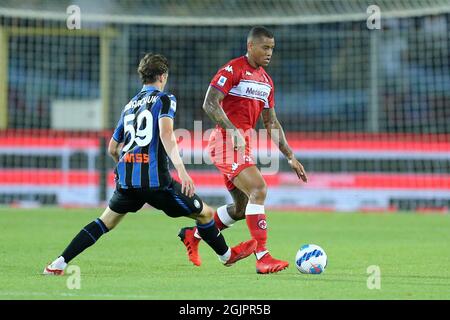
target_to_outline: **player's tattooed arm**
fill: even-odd
[[[262,117],[264,125],[267,130],[269,135],[274,143],[278,146],[279,150],[285,155],[288,160],[291,160],[294,156],[293,152],[289,146],[287,141],[285,135],[284,131],[280,123],[277,118],[274,108],[270,108],[262,110]]]
[[[222,92],[217,89],[213,87],[209,86],[203,105],[203,109],[210,118],[217,124],[224,129],[228,129],[232,130],[237,129],[228,118],[221,106],[221,102],[225,96]]]
[[[292,150],[289,146],[283,129],[280,123],[277,118],[274,108],[270,108],[262,110],[262,117],[264,125],[267,130],[269,135],[274,143],[278,146],[279,150],[283,153],[288,160],[288,162],[291,167],[302,181],[307,182],[308,178],[302,164],[296,159],[294,154]]]
[[[225,96],[222,92],[217,89],[213,87],[209,86],[203,105],[203,109],[210,118],[217,124],[224,129],[232,131],[232,139],[234,148],[241,151],[245,150],[246,143],[244,138],[241,134],[229,119],[221,106],[221,102]]]

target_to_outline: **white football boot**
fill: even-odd
[[[66,268],[67,264],[62,256],[61,256],[54,260],[53,262],[46,266],[43,272],[43,275],[55,275],[60,276],[64,275],[64,269]]]

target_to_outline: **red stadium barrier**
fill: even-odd
[[[306,185],[302,185],[294,173],[282,173],[277,175],[271,175],[265,176],[266,184],[271,187],[288,186],[296,186],[304,188],[357,189],[413,189],[422,190],[427,189],[446,190],[450,190],[450,174],[443,175],[421,174],[394,174],[360,173],[310,173],[310,182]],[[81,170],[71,170],[67,171],[57,170],[31,169],[0,169],[0,185],[50,185],[95,186],[99,184],[100,176],[98,172],[92,172]],[[190,175],[197,186],[216,187],[222,188],[224,185],[223,177],[219,172],[213,171],[191,171]],[[108,183],[110,187],[114,187],[114,176],[111,172],[108,176]],[[173,177],[177,179],[176,174],[172,173]]]
[[[100,174],[95,165],[96,159],[100,154],[101,138],[109,140],[111,136],[111,131],[92,132],[76,132],[27,129],[29,130],[0,130],[0,156],[12,157],[19,156],[44,156],[61,157],[61,167],[53,169],[25,168],[14,168],[14,161],[8,168],[0,168],[0,195],[44,193],[57,195],[57,202],[62,205],[94,205],[99,203]],[[275,175],[266,175],[265,179],[269,187],[269,199],[273,207],[303,208],[329,210],[337,209],[371,211],[396,209],[392,201],[409,201],[424,200],[419,208],[426,213],[429,209],[427,203],[445,203],[450,197],[450,173],[442,174],[431,174],[414,172],[406,173],[349,172],[333,173],[309,172],[309,184],[301,184],[292,172],[281,172]],[[389,159],[396,161],[400,159],[431,160],[448,161],[450,157],[450,135],[365,134],[349,133],[287,133],[288,141],[300,159],[362,159],[366,160]],[[222,176],[217,170],[211,169],[207,171],[195,170],[188,170],[199,190],[204,194],[214,196],[227,196]],[[207,137],[198,132],[192,135],[196,139],[179,141],[180,150],[187,154],[205,154],[207,146]],[[81,152],[87,155],[87,169],[75,170],[70,168],[70,161],[72,154]],[[108,192],[112,192],[114,185],[114,177],[111,170],[107,176]],[[270,146],[264,145],[261,149],[266,149]]]

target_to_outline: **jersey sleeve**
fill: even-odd
[[[275,89],[274,84],[271,78],[268,79],[270,79],[270,83],[272,88],[268,97],[268,105],[265,106],[265,108],[273,108],[275,105],[275,97],[274,99]]]
[[[121,116],[115,129],[112,137],[115,141],[119,143],[123,142],[124,136],[124,127],[123,118],[123,114],[121,114]]]
[[[165,94],[160,97],[161,109],[159,114],[159,118],[166,117],[168,117],[174,119],[176,112],[176,100],[175,96],[170,94],[170,95]]]
[[[227,95],[233,86],[234,86],[239,82],[238,78],[239,70],[238,71],[239,66],[236,64],[227,64],[219,70],[210,82],[210,86],[214,87],[220,91],[225,95]]]

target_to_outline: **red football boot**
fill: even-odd
[[[185,246],[187,250],[188,257],[189,259],[194,265],[199,266],[201,265],[201,259],[198,252],[198,246],[201,239],[197,239],[194,235],[195,231],[195,227],[185,227],[180,230],[178,235]]]
[[[275,259],[268,253],[267,253],[260,259],[256,261],[256,272],[260,274],[275,273],[285,269],[289,266],[289,262],[276,259]]]
[[[223,264],[226,266],[230,266],[237,262],[238,261],[247,257],[252,254],[255,250],[257,245],[257,241],[253,239],[246,241],[239,244],[232,248],[231,249],[231,255],[227,262]]]

